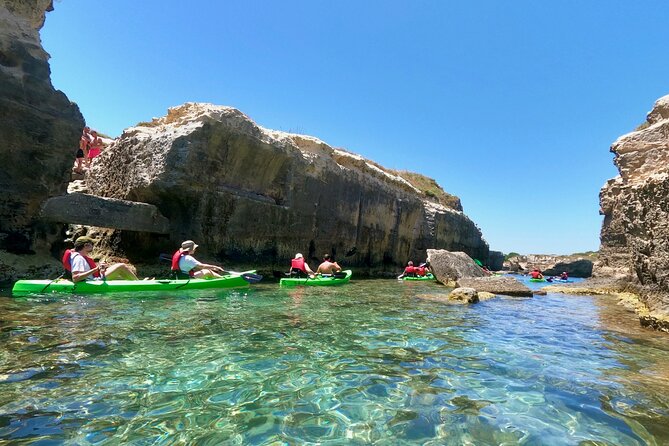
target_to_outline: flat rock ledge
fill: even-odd
[[[610,278],[592,278],[579,283],[571,284],[548,285],[542,289],[548,292],[557,293],[585,295],[610,295],[618,299],[618,303],[635,312],[639,319],[641,326],[664,332],[669,333],[669,314],[661,311],[651,311],[643,302],[654,298],[653,293],[658,291],[645,289],[624,279]]]
[[[456,281],[457,286],[460,287],[472,288],[479,292],[491,293],[497,295],[503,295],[521,297],[532,297],[533,293],[531,289],[517,281],[516,279],[508,277],[470,277],[468,278],[461,278]]]

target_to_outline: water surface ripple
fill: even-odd
[[[636,319],[608,297],[550,295],[524,299],[501,298],[471,306],[450,305],[433,300],[449,291],[435,284],[376,280],[358,281],[337,289],[279,289],[276,284],[262,284],[249,290],[134,298],[130,296],[0,299],[0,439],[13,444],[232,444],[515,445],[669,445],[669,336],[639,328]]]

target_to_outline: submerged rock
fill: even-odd
[[[170,109],[167,116],[128,129],[100,155],[88,178],[88,190],[95,195],[152,204],[170,221],[169,240],[123,233],[122,249],[131,257],[135,247],[143,243],[167,250],[176,246],[184,239],[195,239],[204,253],[235,262],[284,263],[297,252],[303,252],[312,263],[318,262],[323,253],[330,253],[347,266],[396,269],[410,259],[424,258],[427,246],[441,246],[487,259],[488,247],[476,225],[459,209],[459,201],[447,200],[445,205],[419,189],[401,175],[345,150],[334,148],[313,137],[263,129],[235,108],[203,104],[190,103]]]
[[[452,290],[448,297],[452,301],[456,301],[464,303],[475,303],[479,302],[478,294],[476,289],[467,287],[459,287]]]

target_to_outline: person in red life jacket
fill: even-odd
[[[418,272],[419,268],[414,267],[414,265],[412,261],[408,261],[407,265],[404,270],[403,273],[398,276],[398,279],[402,279],[404,277],[415,277]]]
[[[215,265],[203,263],[194,258],[193,255],[199,245],[195,244],[191,239],[183,242],[180,249],[173,254],[172,261],[172,271],[174,271],[179,279],[197,278],[201,279],[220,278],[225,271],[222,267]]]
[[[565,280],[565,281],[569,279],[569,277],[567,273],[568,272],[562,272],[560,276],[560,280]]]
[[[415,273],[419,276],[421,277],[425,276],[429,273],[431,273],[430,266],[428,262],[424,263],[422,263],[417,267],[414,268]]]
[[[313,271],[306,262],[302,254],[298,252],[292,260],[291,258],[291,269],[290,273],[295,276],[302,277],[307,277],[314,278],[315,273]]]
[[[86,280],[93,280],[100,279],[104,276],[108,280],[139,280],[131,269],[129,265],[122,263],[116,263],[109,266],[102,262],[98,266],[93,260],[90,255],[94,247],[94,240],[86,236],[81,236],[76,239],[74,243],[74,249],[66,251],[63,257],[63,264],[66,269],[71,272],[72,280],[74,283]]]
[[[531,278],[534,279],[543,279],[544,277],[540,271],[536,268],[534,268],[530,273]]]
[[[329,254],[324,254],[323,261],[319,266],[316,273],[325,276],[331,275],[337,272],[341,272],[342,269],[336,261],[332,262]]]

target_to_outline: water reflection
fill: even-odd
[[[78,444],[103,443],[129,443],[268,444],[275,443],[388,444],[661,444],[669,442],[669,410],[665,396],[669,394],[667,337],[638,328],[636,320],[606,297],[543,296],[530,299],[497,299],[470,306],[455,306],[437,301],[449,291],[435,284],[380,281],[353,282],[346,287],[281,289],[268,283],[249,290],[146,297],[78,297],[19,300],[0,298],[0,439],[12,441],[45,440]]]

